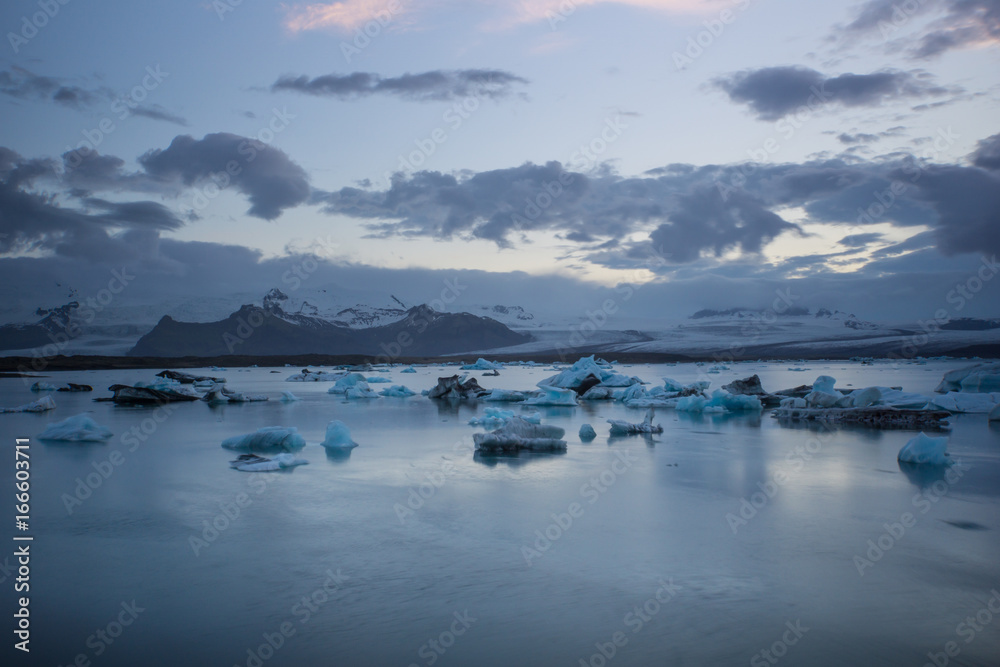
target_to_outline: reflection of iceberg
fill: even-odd
[[[393,385],[380,391],[379,394],[384,397],[389,397],[404,398],[415,395],[416,392],[403,385]]]
[[[297,431],[295,427],[272,426],[260,428],[254,433],[230,437],[223,441],[221,446],[227,449],[250,452],[259,451],[294,451],[303,448],[306,444],[304,439]]]
[[[897,455],[900,462],[926,465],[947,466],[953,463],[946,452],[948,437],[931,437],[922,432],[907,442]]]
[[[13,408],[0,408],[0,413],[18,413],[29,412],[34,413],[48,411],[56,408],[56,404],[50,395],[47,395],[42,398],[32,402]]]
[[[644,421],[640,423],[632,423],[622,420],[607,420],[610,425],[610,435],[625,435],[647,433],[663,433],[663,426],[659,424],[654,425],[652,421],[655,413],[651,407],[647,412]]]
[[[482,400],[490,402],[517,402],[524,401],[526,397],[524,392],[512,390],[500,389],[492,389],[489,394],[484,396]]]
[[[351,439],[350,431],[344,422],[337,420],[333,420],[327,424],[325,439],[321,444],[328,449],[345,450],[353,449],[359,445]]]
[[[525,400],[523,404],[527,405],[548,406],[574,406],[578,405],[577,394],[573,389],[564,389],[556,387],[539,385],[541,390],[541,394]]]
[[[561,439],[565,432],[562,428],[551,425],[541,425],[531,423],[519,417],[515,416],[504,423],[501,428],[487,433],[475,433],[473,437],[477,451],[493,453],[503,452],[510,453],[521,451],[562,451],[566,449],[566,442]]]
[[[292,453],[283,453],[277,455],[272,458],[267,458],[252,454],[245,454],[241,455],[234,460],[230,462],[230,466],[235,469],[246,472],[270,472],[302,465],[310,463],[304,459],[296,458]]]
[[[90,441],[104,441],[110,439],[113,434],[110,430],[97,424],[88,414],[80,414],[61,421],[49,424],[47,428],[37,437],[41,440],[55,440],[79,442]]]

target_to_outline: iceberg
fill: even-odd
[[[484,411],[484,416],[470,419],[468,423],[473,426],[482,426],[488,429],[495,429],[501,426],[509,420],[517,416],[526,421],[536,424],[541,423],[541,414],[537,411],[533,413],[529,414],[516,415],[513,411],[500,408],[495,408],[487,407]]]
[[[389,378],[378,376],[372,376],[368,377],[366,381],[370,384],[375,383],[390,383],[393,381]]]
[[[37,400],[14,408],[0,408],[0,413],[25,413],[23,412],[37,413],[55,409],[56,405],[50,394]]]
[[[245,454],[241,455],[234,460],[230,462],[230,466],[237,470],[247,472],[270,472],[302,465],[308,464],[308,460],[297,458],[291,453],[283,453],[270,458],[263,457],[253,454]]]
[[[541,381],[538,386],[578,389],[578,393],[583,393],[591,387],[613,378],[621,377],[607,369],[606,365],[600,365],[593,356],[578,359],[569,369],[564,370],[557,374]]]
[[[403,385],[393,385],[380,391],[378,395],[385,397],[389,397],[404,398],[415,395],[415,392]]]
[[[339,371],[335,372],[323,371],[310,371],[307,367],[300,372],[288,377],[285,381],[292,382],[326,382],[335,381],[344,376],[344,373]]]
[[[993,362],[977,364],[953,370],[945,373],[940,384],[935,388],[936,393],[956,392],[981,393],[996,392],[1000,391],[1000,363]]]
[[[705,408],[721,407],[730,412],[751,411],[761,411],[763,406],[759,397],[751,395],[739,394],[734,394],[722,389],[716,389]]]
[[[640,434],[663,433],[663,427],[659,424],[654,425],[652,422],[654,415],[654,411],[651,407],[647,412],[644,421],[640,423],[632,423],[622,420],[616,420],[608,419],[607,422],[611,425],[610,430],[610,435],[623,435]]]
[[[350,431],[344,422],[337,420],[333,420],[328,423],[324,440],[321,444],[326,448],[339,450],[352,449],[359,445],[351,439]]]
[[[363,399],[378,398],[380,395],[370,388],[366,382],[360,382],[355,385],[347,388],[343,396],[347,399]]]
[[[269,397],[265,395],[255,394],[248,394],[234,391],[226,394],[229,402],[234,403],[257,402],[269,401]]]
[[[572,388],[566,389],[550,386],[543,386],[539,384],[541,390],[540,394],[524,400],[524,405],[551,406],[574,406],[578,405],[577,394]]]
[[[566,447],[566,441],[561,439],[566,432],[558,426],[533,424],[519,417],[515,416],[504,423],[501,428],[487,433],[474,433],[473,438],[477,451],[489,453],[515,453],[521,451],[564,451]]]
[[[526,398],[525,392],[501,389],[494,389],[484,396],[482,400],[490,402],[517,402],[524,401]]]
[[[954,413],[990,413],[1000,401],[1000,393],[977,393],[949,392],[943,395],[930,399],[928,406],[932,408],[942,409]]]
[[[38,381],[31,385],[30,389],[32,392],[53,391],[57,390],[55,386],[46,382]]]
[[[948,437],[931,437],[922,432],[907,442],[898,454],[898,461],[907,463],[945,466],[952,465],[953,461],[949,457],[946,451],[948,441]]]
[[[503,368],[503,364],[498,362],[491,362],[483,358],[479,358],[475,363],[460,366],[460,370],[498,370]]]
[[[158,377],[176,381],[182,384],[218,384],[227,382],[225,378],[208,376],[197,376],[187,373],[169,370],[165,370],[157,374]]]
[[[829,408],[839,406],[843,396],[840,392],[834,389],[835,380],[832,376],[819,376],[813,384],[812,390],[804,396],[805,401],[810,407],[819,408]]]
[[[84,413],[50,424],[37,438],[41,440],[54,440],[80,442],[91,441],[105,441],[111,438],[113,434],[110,430],[97,424],[88,414]]]
[[[417,372],[412,366],[399,371],[402,373],[415,373]]]
[[[367,384],[364,376],[359,373],[349,373],[338,378],[333,386],[328,389],[328,393],[333,394],[346,394],[349,388],[361,385],[367,388]]]
[[[306,445],[305,440],[297,431],[295,427],[274,426],[261,428],[253,433],[231,437],[224,440],[221,445],[224,448],[239,451],[253,452],[284,451],[289,452],[301,449]]]
[[[586,424],[581,425],[579,432],[579,438],[583,441],[590,441],[596,438],[597,434],[595,430],[589,423],[584,423]]]
[[[299,397],[295,396],[292,392],[288,391],[282,391],[282,396],[280,400],[286,403],[293,402],[301,400]]]
[[[475,378],[466,379],[465,374],[460,378],[457,374],[449,377],[438,377],[438,383],[435,387],[428,391],[427,396],[430,398],[461,399],[480,398],[489,393],[489,392],[480,386]]]

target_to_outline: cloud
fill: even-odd
[[[869,143],[877,141],[881,138],[878,135],[866,133],[858,133],[854,134],[842,133],[837,136],[837,139],[842,143],[848,145],[863,143]]]
[[[90,89],[79,86],[66,84],[60,79],[35,74],[23,68],[14,66],[7,70],[0,70],[0,94],[17,99],[40,101],[47,101],[77,110],[91,109],[103,102],[109,102],[109,108],[117,114],[116,105],[126,105],[130,114],[184,126],[188,124],[186,119],[169,112],[159,105],[141,105],[127,97],[118,96],[107,87],[102,87]]]
[[[828,103],[851,107],[874,107],[891,100],[939,95],[955,91],[932,84],[927,74],[918,70],[907,72],[895,70],[885,70],[867,74],[843,74],[831,78],[815,70],[798,66],[779,66],[739,72],[716,79],[712,84],[726,93],[733,102],[747,104],[760,120],[774,121],[804,107],[814,110]]]
[[[883,239],[883,235],[879,233],[861,233],[846,236],[840,239],[837,243],[852,248],[863,248],[873,243],[879,242]]]
[[[1000,170],[1000,134],[996,134],[978,142],[977,148],[970,156],[970,160],[975,166],[991,170]]]
[[[441,101],[474,95],[482,97],[499,98],[509,94],[513,85],[519,83],[527,83],[526,79],[501,70],[470,69],[453,71],[436,70],[417,74],[406,74],[396,77],[384,78],[377,74],[360,72],[345,75],[329,74],[310,79],[306,76],[282,76],[271,87],[271,91],[293,91],[306,94],[351,99],[380,94],[394,95],[414,101]]]
[[[269,220],[277,218],[286,209],[299,205],[307,200],[310,189],[305,171],[282,151],[256,140],[228,133],[214,133],[197,140],[189,135],[178,135],[166,149],[150,150],[138,160],[149,176],[165,181],[178,180],[188,187],[215,177],[231,184],[248,197],[252,205],[247,214]],[[226,170],[234,164],[237,168]]]
[[[858,10],[852,22],[838,29],[839,34],[849,38],[877,33],[883,41],[890,41],[888,48],[894,50],[902,47],[910,59],[923,60],[934,58],[952,50],[977,47],[994,47],[1000,44],[1000,5],[994,0],[937,0],[901,3],[896,0],[868,0]],[[902,36],[909,28],[916,28],[916,35]]]
[[[383,28],[402,29],[416,24],[415,14],[449,8],[441,0],[418,3],[401,0],[342,0],[338,2],[302,4],[287,7],[283,25],[292,33],[323,29],[329,29],[348,33],[374,22]],[[560,21],[582,7],[602,5],[620,5],[655,11],[678,13],[700,13],[713,10],[700,0],[572,0],[534,0],[528,3],[521,0],[478,0],[478,4],[501,13],[500,20],[490,24],[494,27],[509,28],[520,24],[547,21]]]

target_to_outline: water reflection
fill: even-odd
[[[489,454],[476,451],[473,457],[474,462],[490,467],[495,467],[501,464],[512,467],[520,467],[535,461],[541,461],[565,455],[566,451],[546,452],[522,452],[514,454]]]

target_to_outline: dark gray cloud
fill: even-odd
[[[973,164],[984,169],[995,170],[1000,170],[1000,134],[996,134],[978,142],[977,148],[969,157]]]
[[[844,144],[849,145],[864,143],[871,143],[879,140],[881,138],[878,135],[866,133],[858,133],[854,134],[842,133],[837,136],[838,141]]]
[[[733,102],[747,105],[762,120],[777,120],[793,112],[804,109],[815,111],[830,104],[852,107],[873,107],[892,100],[940,95],[955,91],[934,84],[927,74],[918,70],[907,72],[896,70],[885,70],[867,74],[848,73],[829,77],[815,70],[798,66],[779,66],[739,72],[716,79],[712,84],[726,93]]]
[[[838,29],[840,34],[849,38],[861,35],[877,35],[894,50],[902,47],[911,59],[931,59],[951,50],[984,45],[996,46],[1000,39],[1000,4],[994,0],[919,0],[901,3],[896,0],[869,0],[858,9],[853,22]],[[921,31],[917,36],[908,33],[918,23]]]
[[[853,248],[862,248],[874,243],[881,241],[884,235],[877,233],[861,233],[846,236],[840,239],[838,244]]]
[[[145,105],[137,103],[127,96],[121,97],[108,87],[87,88],[66,83],[62,79],[39,75],[23,68],[14,66],[6,70],[0,70],[0,94],[17,99],[40,101],[47,101],[78,110],[93,109],[104,103],[108,103],[108,113],[118,117],[120,109],[127,109],[129,114],[184,126],[188,124],[186,119],[170,112],[159,105]]]
[[[310,189],[305,171],[282,151],[256,140],[228,133],[214,133],[197,140],[189,135],[178,135],[166,149],[158,149],[147,152],[138,160],[149,176],[166,181],[176,180],[188,186],[213,182],[217,185],[228,183],[249,198],[251,204],[248,215],[269,220],[276,218],[285,210],[305,202],[309,196]]]
[[[499,98],[509,95],[515,84],[525,84],[527,80],[503,70],[468,69],[464,70],[438,70],[415,74],[406,74],[396,77],[383,77],[373,73],[357,72],[349,74],[329,74],[313,78],[287,75],[279,78],[271,87],[272,91],[292,91],[312,95],[351,99],[380,94],[393,95],[415,101],[434,101],[449,100],[475,95],[480,97]]]

